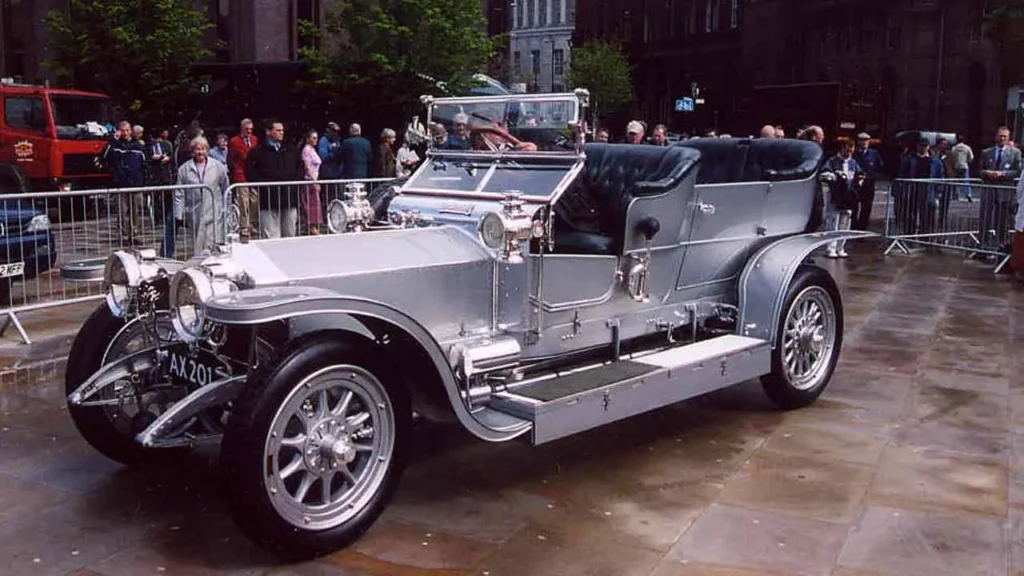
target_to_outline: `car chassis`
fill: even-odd
[[[305,560],[350,544],[377,519],[398,483],[405,462],[413,415],[457,422],[480,439],[497,443],[523,437],[539,445],[760,376],[768,396],[783,409],[807,406],[822,393],[836,367],[843,336],[842,300],[833,278],[810,259],[813,251],[831,241],[871,236],[863,231],[805,232],[814,206],[823,152],[814,143],[786,140],[700,139],[666,147],[583,143],[586,90],[567,94],[425,99],[429,122],[446,122],[443,112],[487,107],[509,110],[554,105],[561,136],[529,152],[490,145],[468,150],[431,149],[425,162],[378,211],[369,209],[365,192],[357,185],[329,209],[331,235],[229,243],[186,262],[156,258],[151,251],[119,251],[110,256],[104,271],[106,302],[87,320],[73,346],[66,375],[69,411],[84,438],[107,456],[130,465],[207,441],[221,440],[221,460],[235,482],[228,496],[232,513],[244,533],[283,557]]]

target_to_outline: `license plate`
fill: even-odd
[[[199,349],[191,351],[174,348],[169,351],[167,370],[167,375],[177,382],[201,387],[222,379],[230,377],[231,373],[230,368],[212,353]]]
[[[15,262],[17,263],[0,264],[0,278],[24,275],[24,262]]]

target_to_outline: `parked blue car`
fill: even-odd
[[[28,192],[24,179],[15,171],[5,171],[0,177],[0,310],[20,302],[11,302],[11,284],[17,280],[30,280],[48,271],[54,266],[57,256],[53,241],[49,217],[30,200],[5,200],[2,195]]]

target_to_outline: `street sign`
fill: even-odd
[[[695,104],[693,98],[686,97],[675,100],[675,112],[693,112]]]

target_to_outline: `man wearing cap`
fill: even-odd
[[[628,123],[626,133],[626,143],[633,144],[639,144],[643,143],[644,129],[643,125],[640,121],[634,120]]]
[[[871,134],[863,132],[857,135],[856,148],[853,157],[865,174],[865,178],[858,192],[858,205],[854,210],[852,222],[852,230],[868,230],[871,213],[873,206],[877,179],[884,169],[882,158],[878,152],[870,147]]]
[[[342,170],[342,164],[340,152],[341,144],[342,140],[340,136],[340,126],[336,123],[332,121],[327,123],[325,132],[323,136],[319,141],[317,147],[317,152],[321,159],[322,163],[319,174],[322,180],[336,180],[341,178]]]

